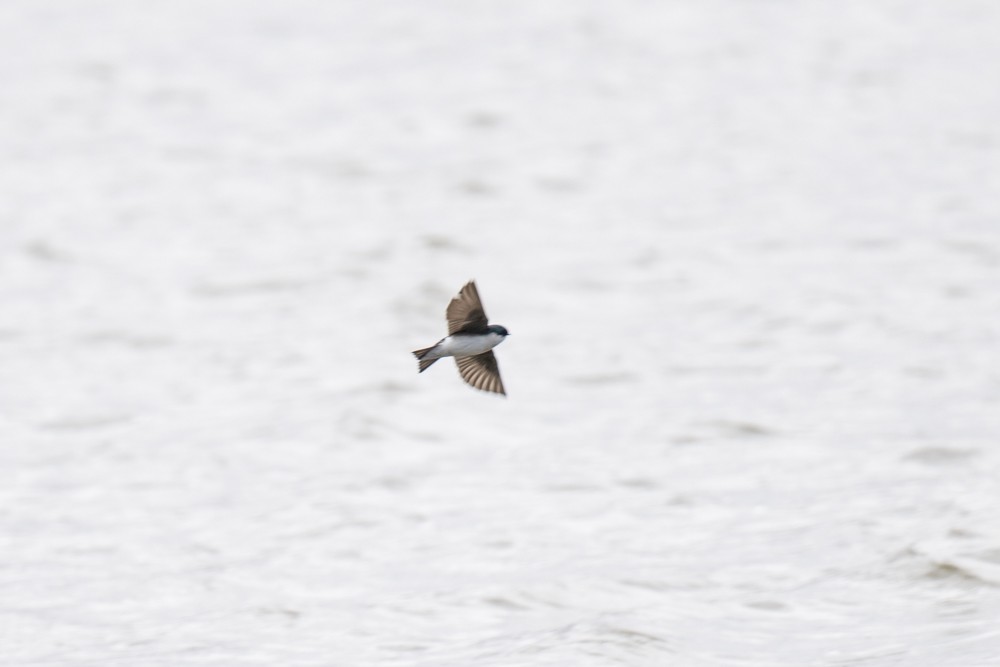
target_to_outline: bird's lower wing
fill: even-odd
[[[493,352],[489,351],[478,355],[455,358],[460,374],[465,382],[480,390],[506,395],[500,375],[497,362]]]

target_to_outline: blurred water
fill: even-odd
[[[995,84],[1000,10],[988,2],[525,3],[197,2],[153,3],[8,0],[0,11],[0,443],[0,663],[12,665],[911,665],[971,667],[1000,664],[1000,492],[998,339],[1000,335],[1000,89]],[[497,352],[509,399],[472,392],[446,364],[419,376],[408,352],[442,336],[447,299],[475,276],[490,316],[514,334]]]

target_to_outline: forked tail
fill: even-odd
[[[432,359],[423,359],[423,356],[433,349],[435,346],[430,347],[414,351],[413,352],[414,356],[418,359],[418,366],[421,373],[428,368],[439,359],[436,358]]]

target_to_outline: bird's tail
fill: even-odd
[[[430,346],[432,347],[424,348],[419,350],[413,351],[414,356],[418,359],[418,366],[421,373],[432,365],[432,364],[438,360],[437,358],[429,359],[424,359],[423,357],[436,346]]]

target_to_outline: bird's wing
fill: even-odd
[[[454,358],[460,373],[465,382],[480,390],[506,395],[500,375],[497,362],[493,352],[489,351],[479,355]]]
[[[446,317],[448,321],[448,331],[449,335],[453,334],[458,331],[475,331],[484,330],[488,324],[488,320],[484,310],[474,281],[470,281],[464,286],[456,297],[451,300],[446,312]]]

